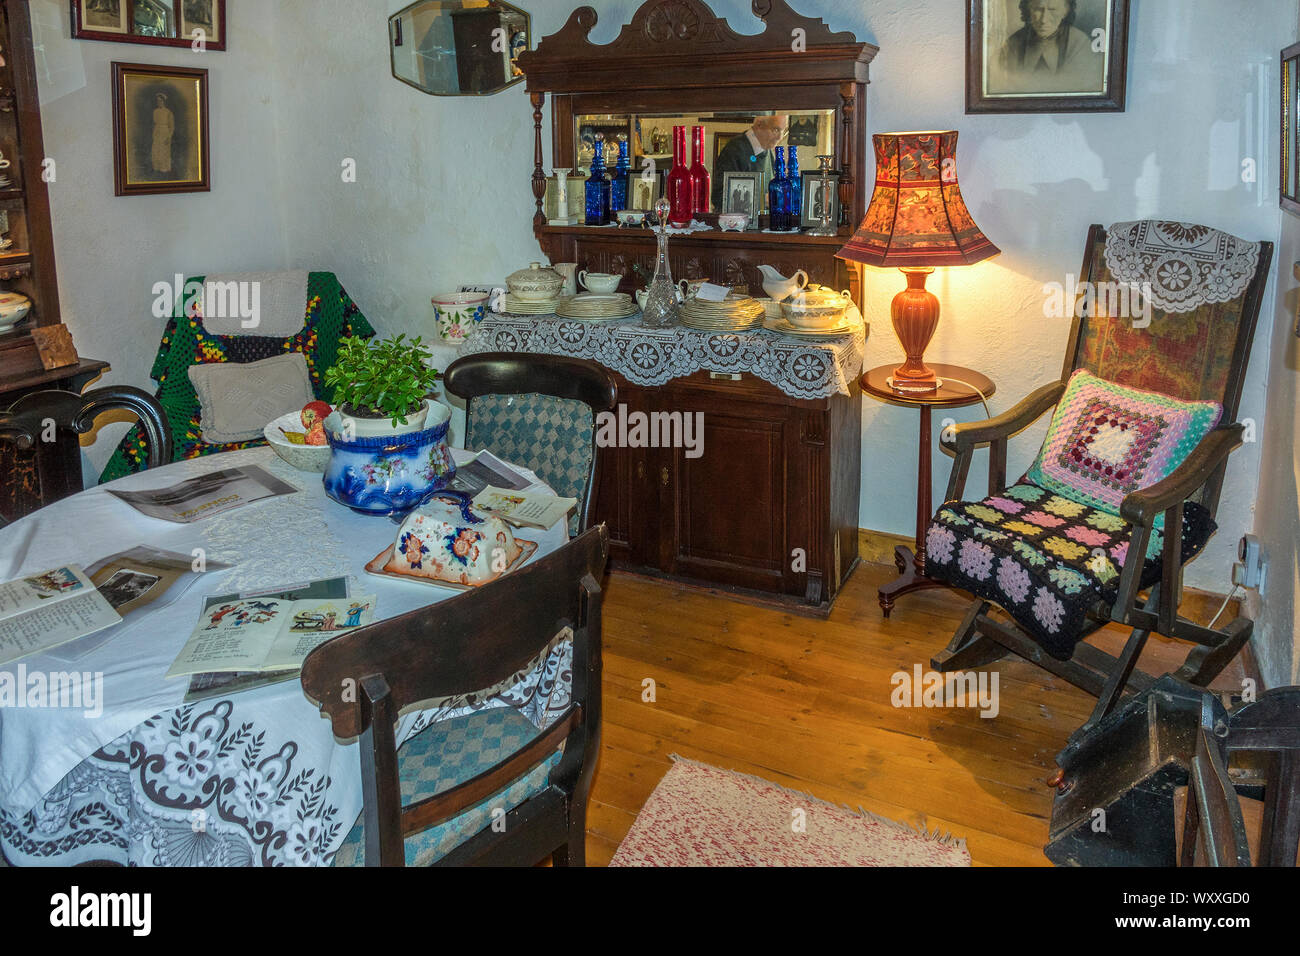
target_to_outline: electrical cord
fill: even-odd
[[[1217,623],[1219,619],[1227,609],[1236,594],[1240,589],[1239,585],[1234,584],[1219,610],[1214,617],[1209,623],[1207,627],[1212,629]]]

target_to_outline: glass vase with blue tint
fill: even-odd
[[[773,232],[781,232],[789,229],[790,207],[790,188],[785,169],[785,147],[777,146],[774,150],[773,176],[768,188],[769,220],[769,230]]]
[[[790,145],[788,159],[787,181],[789,185],[789,219],[786,229],[795,230],[800,228],[801,222],[803,190],[798,152],[798,148]]]
[[[594,156],[585,186],[585,224],[589,226],[605,226],[610,224],[612,217],[611,207],[612,203],[611,184],[606,175],[603,134],[596,134],[594,146]]]
[[[611,214],[627,209],[627,196],[630,167],[629,144],[625,137],[620,136],[618,142],[618,155],[616,166],[611,184]]]

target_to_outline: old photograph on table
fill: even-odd
[[[1122,111],[1124,107],[1128,8],[1128,0],[968,0],[969,18],[967,112],[1037,112]]]

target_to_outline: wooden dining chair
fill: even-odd
[[[596,481],[596,417],[615,408],[618,389],[611,374],[595,363],[570,358],[516,353],[486,353],[460,358],[447,369],[444,382],[447,392],[467,402],[466,447],[472,450],[488,449],[501,458],[532,470],[562,497],[574,497],[580,502],[570,522],[570,533],[576,535],[587,529]]]
[[[556,865],[584,865],[587,798],[599,748],[601,724],[601,580],[608,553],[608,532],[603,524],[518,571],[469,593],[340,636],[316,648],[304,662],[301,678],[305,694],[319,704],[340,739],[360,738],[364,810],[335,858],[335,865],[535,865],[549,856]],[[573,634],[571,706],[542,732],[512,708],[491,709],[431,725],[397,748],[394,731],[399,715],[425,702],[483,691],[498,685],[538,658],[566,628]]]
[[[166,414],[157,400],[139,388],[116,384],[80,394],[66,391],[48,390],[28,394],[0,413],[0,440],[14,441],[22,450],[35,449],[36,476],[41,503],[47,505],[84,489],[79,447],[72,443],[73,454],[69,457],[52,438],[57,431],[84,435],[94,427],[95,418],[105,412],[122,410],[132,413],[139,419],[137,447],[148,468],[159,467],[172,461],[172,435]]]

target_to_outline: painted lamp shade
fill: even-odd
[[[922,359],[939,321],[939,300],[925,289],[926,276],[936,267],[971,265],[1001,252],[976,225],[963,199],[956,172],[956,130],[876,134],[873,138],[877,163],[876,185],[866,216],[851,240],[836,254],[840,259],[881,267],[898,267],[906,273],[909,285],[892,303],[894,327],[908,359],[895,373],[895,386],[905,390],[922,391],[935,389],[938,380]]]

